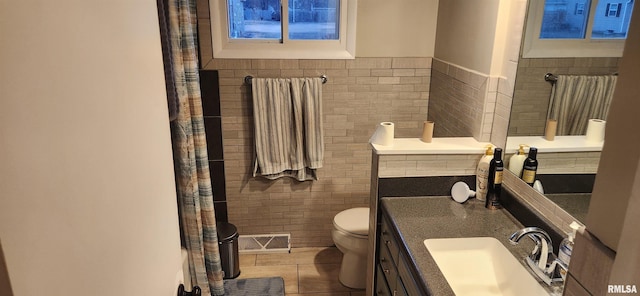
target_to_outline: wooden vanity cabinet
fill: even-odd
[[[386,216],[382,215],[379,237],[377,250],[378,250],[376,265],[376,270],[375,295],[388,295],[392,296],[415,295],[421,295],[413,277],[410,272],[408,266],[408,261],[405,255],[400,251],[399,236],[392,227],[390,221]]]

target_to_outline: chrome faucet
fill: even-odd
[[[553,251],[552,242],[550,237],[544,230],[537,227],[527,227],[513,233],[509,238],[510,243],[513,245],[517,245],[520,239],[526,235],[536,243],[536,245],[529,257],[535,263],[542,269],[545,269],[547,264],[548,258],[553,255]]]
[[[527,227],[513,233],[509,238],[510,243],[513,245],[517,245],[524,236],[528,236],[531,240],[535,242],[535,246],[530,255],[525,258],[525,262],[538,277],[547,284],[549,285],[553,282],[562,282],[566,276],[567,268],[564,263],[557,259],[553,252],[553,248],[552,241],[547,232],[540,228],[536,227]]]

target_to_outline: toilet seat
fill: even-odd
[[[369,208],[365,207],[361,207],[359,208],[353,208],[345,210],[339,213],[334,217],[333,224],[336,229],[345,233],[352,236],[359,238],[368,238],[369,222]]]

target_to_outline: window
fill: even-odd
[[[570,14],[568,10],[569,9],[567,1],[546,1],[542,20],[540,36],[541,39],[547,39],[584,38],[585,36],[587,20],[588,15],[584,13],[578,14]],[[576,3],[584,6],[585,3]]]
[[[605,11],[605,16],[610,17],[619,17],[622,4],[620,3],[606,3],[607,7]]]
[[[355,58],[355,17],[357,0],[211,0],[211,23],[214,58],[283,58],[344,59]]]
[[[624,0],[624,2],[601,0],[531,0],[527,20],[523,52],[523,57],[529,58],[544,57],[614,57],[621,56],[631,17],[634,0]]]
[[[596,9],[595,14],[592,32],[592,38],[597,39],[625,39],[627,35],[634,1],[626,1],[621,3],[605,1],[601,0]]]

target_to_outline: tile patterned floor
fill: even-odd
[[[352,289],[344,286],[337,280],[342,257],[342,253],[334,247],[325,248],[293,248],[290,253],[260,254],[240,254],[240,278],[248,278],[280,276],[284,279],[286,296],[364,296],[366,291]]]

